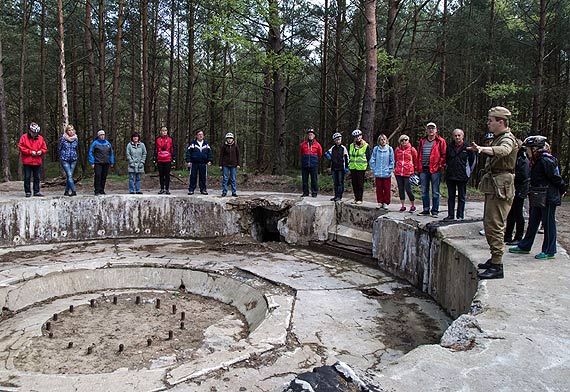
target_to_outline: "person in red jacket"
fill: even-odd
[[[417,159],[418,156],[417,151],[411,144],[407,135],[401,135],[399,138],[399,145],[395,148],[394,153],[395,165],[394,172],[397,182],[401,204],[400,212],[406,211],[405,202],[405,195],[407,194],[411,204],[409,211],[411,213],[416,211],[414,194],[411,188],[410,177],[414,173]]]
[[[155,161],[157,165],[159,173],[160,189],[159,194],[170,194],[169,188],[170,182],[170,174],[171,166],[175,164],[175,156],[173,140],[168,134],[168,130],[165,126],[160,129],[160,136],[156,139],[155,148]]]
[[[31,175],[33,174],[33,195],[37,197],[43,196],[40,192],[40,170],[43,157],[48,151],[44,138],[40,135],[40,128],[38,124],[34,122],[31,122],[28,132],[21,136],[18,146],[22,161],[24,172],[24,188],[26,197],[30,197],[32,194],[30,188]]]
[[[311,182],[311,196],[316,198],[318,191],[318,170],[319,160],[322,155],[322,148],[315,138],[315,131],[312,129],[308,129],[306,133],[308,138],[300,144],[300,149],[302,176],[303,192],[302,197],[309,196],[309,189],[308,180],[310,174]]]
[[[419,145],[417,150],[418,154],[418,158],[416,164],[416,171],[420,173],[420,178],[422,193],[422,198],[423,210],[419,215],[430,216],[430,201],[429,186],[431,182],[432,194],[431,216],[437,217],[439,212],[440,188],[441,173],[446,164],[446,152],[447,146],[445,140],[438,135],[437,127],[435,123],[431,122],[426,125],[426,137],[420,139]]]

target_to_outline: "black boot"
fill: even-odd
[[[504,278],[503,268],[503,264],[493,264],[492,266],[484,271],[479,273],[478,275],[479,279],[500,279]]]
[[[484,263],[480,263],[477,265],[478,269],[487,269],[491,268],[493,264],[491,259],[489,259]]]

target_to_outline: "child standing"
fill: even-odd
[[[338,201],[342,199],[344,188],[344,178],[345,174],[349,169],[349,156],[347,148],[342,143],[342,135],[337,132],[332,137],[335,144],[326,152],[325,157],[331,161],[331,172],[333,179],[335,196],[330,201]]]
[[[388,145],[387,135],[381,134],[377,140],[378,145],[375,146],[372,153],[370,161],[370,167],[374,174],[376,182],[376,189],[377,201],[380,205],[381,208],[387,210],[387,205],[389,205],[391,200],[391,178],[394,167],[394,153],[392,147]]]

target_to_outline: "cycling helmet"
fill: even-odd
[[[40,127],[37,123],[33,122],[29,125],[29,129],[31,132],[38,133],[40,132]]]
[[[414,174],[412,174],[409,178],[410,185],[414,186],[418,186],[420,183],[420,179],[418,175]]]
[[[315,129],[309,128],[306,132],[307,134],[311,133],[315,134],[317,133],[313,130]]]
[[[225,138],[234,138],[234,134],[230,132],[228,132],[227,134],[226,132]]]
[[[355,137],[362,135],[362,131],[358,129],[357,129],[352,132],[352,136]]]
[[[545,136],[539,135],[533,135],[535,136],[530,136],[525,139],[523,143],[524,148],[525,147],[538,148],[543,148],[545,147],[547,138]]]
[[[490,132],[486,133],[485,133],[483,137],[483,140],[489,140],[494,139],[494,133]]]
[[[341,138],[342,136],[342,134],[338,132],[337,132],[332,135],[332,139],[335,140],[338,138]]]

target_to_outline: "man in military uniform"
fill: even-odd
[[[499,279],[504,277],[502,259],[504,251],[504,239],[505,221],[511,206],[514,196],[514,171],[517,155],[517,144],[514,136],[508,127],[511,114],[509,110],[503,107],[497,106],[489,110],[487,123],[489,131],[494,134],[494,139],[491,145],[487,147],[479,146],[474,143],[470,149],[480,154],[485,154],[489,156],[486,163],[485,172],[479,185],[479,190],[485,194],[484,215],[483,219],[485,235],[490,248],[491,258],[484,263],[478,264],[478,268],[484,270],[478,274],[480,279]]]

